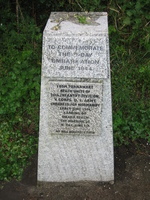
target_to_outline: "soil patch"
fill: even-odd
[[[68,183],[51,183],[47,186],[42,186],[38,187],[36,186],[37,180],[36,181],[37,173],[37,154],[31,160],[31,164],[24,172],[23,178],[20,182],[16,181],[12,181],[8,183],[4,182],[1,182],[0,196],[0,200],[149,200],[150,198],[150,145],[144,141],[139,141],[141,142],[133,143],[129,146],[123,146],[115,148],[115,183],[113,184],[108,183],[92,182]]]

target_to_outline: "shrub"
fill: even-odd
[[[41,34],[39,29],[35,26],[33,21],[26,19],[26,23],[22,22],[17,28],[6,28],[4,23],[1,25],[2,29],[2,41],[0,61],[0,86],[1,90],[0,103],[0,124],[1,122],[0,131],[0,146],[1,148],[0,153],[1,157],[0,166],[0,179],[20,178],[22,171],[25,166],[27,161],[37,149],[38,116],[39,114],[39,92],[40,88],[41,48]]]

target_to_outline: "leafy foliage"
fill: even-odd
[[[0,161],[0,179],[5,180],[12,178],[20,178],[24,167],[25,167],[29,158],[32,154],[36,152],[37,148],[38,114],[39,116],[39,92],[40,88],[41,48],[41,34],[39,30],[31,19],[27,19],[17,25],[11,24],[11,26],[7,26],[5,23],[1,24],[1,30],[2,36],[0,62],[0,86],[1,90],[0,101],[0,125],[0,155],[2,159]]]
[[[1,145],[0,152],[1,161],[0,164],[0,176],[1,180],[8,180],[11,178],[15,178],[20,179],[24,168],[27,164],[27,162],[28,158],[36,152],[37,145],[37,139],[36,137],[29,134],[23,134],[18,130],[12,130],[12,126],[14,125],[9,123],[11,122],[7,123],[2,123],[0,127],[1,128],[0,135],[0,142],[2,146]]]
[[[86,17],[87,16],[77,16],[77,18],[79,22],[80,23],[84,24],[88,24]]]
[[[41,34],[51,11],[87,11],[108,12],[110,43],[110,51],[112,78],[113,109],[114,133],[114,137],[115,145],[127,144],[138,139],[143,138],[150,142],[150,63],[149,59],[150,53],[150,21],[149,10],[150,4],[149,0],[139,0],[135,1],[121,0],[112,1],[96,0],[93,1],[89,0],[66,0],[57,1],[41,0],[28,2],[23,0],[13,1],[8,0],[4,1],[0,0],[0,2],[3,8],[0,14],[1,21],[0,26],[1,41],[0,42],[0,86],[1,90],[0,101],[0,154],[1,158],[0,165],[0,180],[6,180],[13,178],[20,178],[23,170],[30,156],[36,152],[37,148],[37,140],[39,108],[39,100],[41,57]],[[87,22],[82,17],[81,22]]]
[[[111,56],[112,76],[113,97],[114,127],[114,139],[116,145],[127,144],[131,141],[141,138],[148,139],[146,140],[150,141],[150,126],[148,122],[149,121],[150,111],[149,109],[150,105],[149,99],[150,95],[150,86],[149,82],[150,78],[150,63],[148,58],[150,51],[149,38],[148,15],[148,10],[144,9],[148,6],[148,1],[139,0],[139,1],[127,3],[122,1],[122,2],[112,4],[110,8],[110,15],[111,23],[114,22],[114,24],[111,24],[109,28],[110,32],[110,42]]]

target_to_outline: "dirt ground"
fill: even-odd
[[[150,144],[143,141],[141,142],[131,144],[130,146],[123,146],[115,148],[115,180],[114,184],[107,183],[93,182],[69,183],[50,183],[47,188],[42,186],[38,187],[36,185],[37,179],[36,181],[37,161],[37,154],[31,160],[31,164],[25,171],[22,179],[20,182],[12,181],[8,183],[0,182],[0,200],[150,200]]]

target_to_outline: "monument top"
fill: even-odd
[[[55,34],[66,34],[67,32],[67,35],[72,34],[84,34],[85,36],[86,32],[88,35],[93,34],[95,35],[100,33],[108,33],[107,14],[106,12],[62,12],[52,12],[50,17],[45,28],[44,32],[50,34],[48,33]],[[92,28],[91,26],[93,26],[93,30]]]
[[[50,17],[47,23],[46,27],[44,31],[43,42],[43,62],[42,73],[45,77],[49,77],[53,79],[57,78],[57,80],[61,79],[66,80],[76,80],[87,79],[89,78],[93,81],[99,82],[99,79],[104,78],[109,78],[110,71],[109,70],[109,49],[108,32],[107,13],[103,12],[102,13],[84,12],[79,13],[77,12],[68,12],[70,13],[62,12],[53,12]]]

